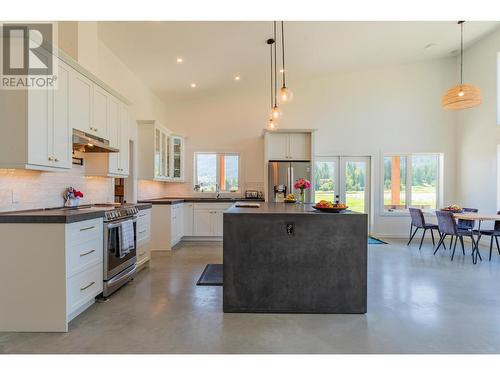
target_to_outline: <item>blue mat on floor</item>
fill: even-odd
[[[369,236],[368,239],[368,245],[386,244],[388,243],[374,237]]]

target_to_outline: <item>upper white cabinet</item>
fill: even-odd
[[[53,171],[71,169],[72,135],[69,119],[68,97],[70,68],[62,61],[58,61],[59,74],[57,88],[17,90],[1,90],[0,95],[0,111],[2,118],[2,130],[5,136],[0,138],[0,167],[7,168],[18,168]]]
[[[311,137],[310,133],[302,133],[296,132],[286,133],[267,133],[267,150],[268,160],[311,160]]]
[[[92,108],[93,88],[93,83],[80,73],[72,69],[70,74],[69,95],[69,101],[70,121],[72,128],[80,130],[87,133],[94,133],[92,124],[93,122]]]
[[[138,147],[141,151],[138,156],[139,165],[138,172],[138,179],[144,179],[162,181],[182,181],[184,178],[184,149],[185,141],[183,137],[172,134],[170,131],[157,121],[138,121]]]
[[[93,85],[93,102],[92,109],[93,119],[91,129],[92,134],[104,139],[109,139],[108,132],[108,126],[109,116],[108,112],[109,108],[109,103],[111,95],[102,88],[94,84]]]

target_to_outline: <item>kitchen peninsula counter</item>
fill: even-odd
[[[318,212],[309,204],[260,203],[258,208],[237,207],[234,205],[224,213],[224,240],[223,245],[224,273],[223,312],[317,313],[365,313],[367,306],[367,214],[346,211],[341,213],[328,213]]]

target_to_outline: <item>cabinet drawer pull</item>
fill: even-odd
[[[80,291],[84,291],[89,288],[96,283],[92,281],[91,283],[90,283],[86,286],[82,288],[80,288]]]
[[[80,228],[80,231],[85,231],[90,230],[95,228],[95,226],[89,226],[91,227]]]
[[[94,248],[93,250],[88,251],[88,252],[82,253],[81,252],[80,257],[83,257],[88,255],[96,251]]]
[[[140,231],[139,234],[147,233],[145,232],[148,230],[142,230],[144,231]]]

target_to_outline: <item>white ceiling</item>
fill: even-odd
[[[99,22],[99,38],[133,71],[156,93],[165,100],[174,96],[183,96],[236,84],[254,83],[265,84],[269,77],[269,48],[265,42],[272,34],[272,22]],[[291,81],[294,75],[301,76],[334,71],[355,70],[384,65],[395,65],[450,56],[459,46],[459,28],[456,22],[447,21],[439,22],[428,21],[422,22],[409,21],[401,22],[291,22],[285,22],[287,72]],[[465,22],[465,39],[466,47],[497,27],[500,22]],[[175,63],[178,56],[184,59],[183,65]],[[233,81],[236,73],[242,77],[240,82]],[[189,87],[192,82],[197,84],[196,90]],[[424,48],[431,43],[431,48]]]

